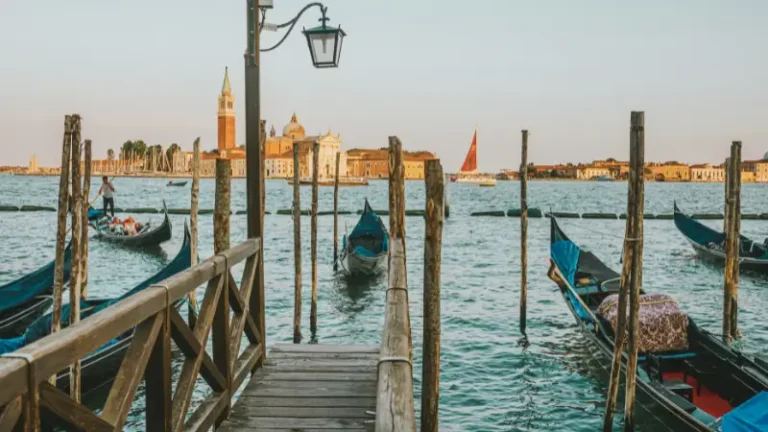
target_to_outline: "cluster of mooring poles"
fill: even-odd
[[[78,114],[65,115],[65,119],[60,176],[57,222],[57,229],[52,322],[52,333],[59,331],[62,327],[63,295],[65,280],[65,246],[67,234],[71,230],[71,267],[69,285],[69,316],[64,318],[64,325],[76,323],[80,318],[80,299],[86,295],[87,280],[88,238],[88,216],[91,169],[91,140],[81,142],[82,130],[82,120]],[[70,366],[70,395],[74,401],[80,402],[81,364],[79,359]],[[81,176],[81,156],[84,152],[84,175]],[[67,230],[67,213],[71,213],[71,228]],[[55,382],[55,375],[50,381]]]

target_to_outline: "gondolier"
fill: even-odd
[[[102,177],[103,183],[99,191],[99,195],[102,195],[103,199],[103,214],[107,216],[107,209],[109,208],[110,212],[109,214],[114,218],[114,194],[115,190],[113,186],[106,175]]]

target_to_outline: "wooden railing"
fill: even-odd
[[[259,239],[250,239],[160,283],[127,298],[65,329],[0,358],[0,430],[40,430],[41,410],[71,430],[105,431],[122,430],[140,383],[145,378],[146,431],[207,430],[223,421],[229,413],[233,395],[252,371],[260,367],[264,360],[264,328],[259,328],[264,314],[264,302],[252,289],[259,259]],[[132,331],[132,339],[99,416],[48,382],[49,378],[64,370],[77,359],[95,351],[110,341]],[[207,283],[196,324],[190,329],[176,307],[191,291]],[[211,387],[213,393],[190,413],[190,403],[198,375]],[[172,339],[185,357],[172,395],[171,348]],[[232,267],[244,260],[245,264],[240,288],[232,275]],[[212,358],[205,350],[210,335],[212,339]],[[249,345],[240,352],[244,332]]]
[[[406,432],[416,431],[413,392],[412,345],[407,283],[406,278],[405,243],[402,238],[392,237],[390,241],[390,248],[384,329],[382,335],[380,356],[378,368],[378,377],[376,411],[376,432],[389,431]]]

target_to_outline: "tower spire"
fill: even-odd
[[[231,87],[229,78],[228,73],[228,67],[225,67],[225,73],[224,80],[222,86],[222,93],[226,92],[230,92],[231,94]]]

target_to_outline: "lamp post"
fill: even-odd
[[[289,27],[285,35],[273,47],[260,49],[260,31],[263,25],[267,9],[272,7],[272,0],[247,0],[247,47],[245,55],[245,107],[246,129],[247,209],[247,230],[248,238],[258,237],[262,239],[252,293],[250,299],[250,310],[252,314],[257,314],[262,346],[266,348],[264,302],[263,244],[263,224],[265,187],[264,180],[264,158],[261,126],[260,103],[260,53],[274,50],[284,42],[304,12],[313,7],[319,7],[322,14],[320,26],[303,30],[308,44],[313,64],[316,68],[330,68],[338,66],[343,38],[347,35],[340,27],[336,28],[327,26],[327,7],[317,1],[303,7],[294,18],[287,22],[273,27],[279,29]],[[266,355],[261,355],[262,362]]]

